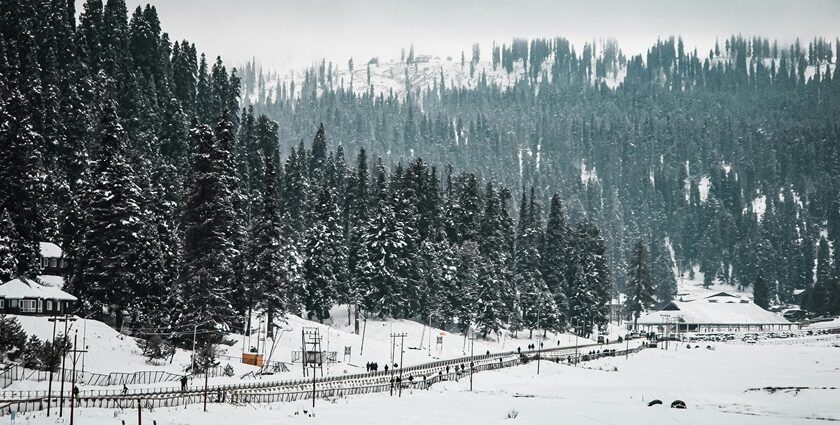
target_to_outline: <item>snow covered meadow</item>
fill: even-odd
[[[558,424],[620,424],[635,423],[660,424],[793,424],[840,420],[837,402],[840,391],[840,338],[806,338],[781,344],[759,344],[721,343],[688,349],[683,345],[672,346],[671,350],[649,349],[629,358],[606,358],[575,367],[542,362],[539,376],[535,364],[474,375],[474,392],[469,392],[468,380],[437,385],[426,391],[405,392],[401,398],[380,394],[366,395],[327,401],[319,400],[312,418],[308,401],[284,404],[235,406],[213,404],[205,414],[200,405],[143,412],[143,422],[163,425],[247,423],[251,424],[302,423],[311,424],[362,423],[369,425],[388,424]],[[77,423],[95,425],[136,423],[137,412],[100,409],[80,409]],[[17,419],[32,425],[63,423],[39,413]],[[676,399],[685,401],[687,410],[670,409],[669,404]],[[656,398],[665,404],[648,407],[648,403]],[[766,390],[765,388],[797,387],[801,389]]]

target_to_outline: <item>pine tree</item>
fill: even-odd
[[[453,313],[458,322],[459,328],[465,335],[473,324],[476,316],[476,305],[479,295],[479,277],[485,267],[477,245],[475,241],[465,241],[457,251],[457,266],[455,274],[456,290],[453,296]],[[488,317],[484,317],[485,321],[483,325],[484,331],[496,324],[491,321],[487,321]]]
[[[651,243],[650,256],[650,275],[655,287],[657,300],[659,305],[663,305],[673,300],[677,293],[677,283],[674,274],[675,266],[672,258],[664,239],[662,238],[655,238]]]
[[[760,307],[764,309],[768,309],[769,305],[769,289],[766,282],[761,276],[760,272],[753,284],[753,293],[754,303]]]
[[[79,273],[71,284],[73,291],[81,300],[86,311],[97,313],[110,306],[115,306],[117,328],[121,327],[124,313],[138,298],[146,295],[141,290],[149,277],[146,273],[144,253],[149,242],[144,236],[147,224],[142,208],[143,201],[141,191],[137,184],[135,171],[127,161],[125,134],[119,122],[115,102],[106,99],[101,123],[102,133],[93,174],[97,175],[83,210],[87,212],[87,222],[79,255]]]
[[[571,253],[571,237],[570,230],[566,224],[559,195],[555,194],[551,200],[548,221],[541,251],[542,257],[541,271],[547,286],[551,292],[558,310],[557,330],[563,330],[567,322],[568,312],[568,303],[567,296],[568,290],[566,257]]]
[[[642,241],[638,241],[635,245],[629,261],[630,267],[628,279],[628,291],[625,306],[627,312],[632,313],[634,320],[634,328],[637,327],[637,322],[642,312],[650,308],[655,303],[653,284],[650,277],[647,251]]]
[[[39,250],[39,242],[43,240],[46,223],[44,208],[47,204],[45,173],[42,157],[43,140],[41,135],[35,131],[30,107],[26,99],[16,87],[12,87],[8,92],[9,99],[5,102],[5,108],[0,108],[0,121],[5,122],[0,128],[0,140],[4,140],[0,148],[0,163],[5,164],[0,169],[0,187],[4,188],[0,193],[0,206],[10,214],[18,239],[13,245],[16,249],[14,253],[17,265],[16,275],[35,277],[40,273]]]
[[[484,196],[486,202],[479,232],[479,248],[482,258],[482,270],[480,270],[476,306],[476,324],[485,337],[489,332],[498,332],[507,320],[505,300],[513,298],[515,294],[512,287],[510,271],[509,272],[510,253],[507,249],[505,241],[505,226],[502,211],[502,204],[492,182],[488,182]]]
[[[183,262],[179,282],[179,297],[180,323],[195,325],[202,329],[208,329],[229,324],[234,317],[230,297],[233,276],[232,259],[236,257],[233,241],[233,235],[236,221],[233,203],[233,195],[230,190],[229,180],[235,172],[231,167],[230,152],[222,148],[215,138],[213,131],[205,124],[196,124],[191,133],[193,150],[183,218],[184,234],[182,253]],[[220,128],[228,127],[230,123],[224,117],[219,124]]]
[[[455,308],[458,291],[456,277],[458,265],[456,256],[448,242],[444,237],[436,240],[426,240],[421,243],[419,253],[419,267],[421,271],[421,285],[418,295],[421,308],[419,312],[420,316],[436,322],[442,327],[446,324],[454,323],[457,315]]]
[[[349,296],[348,303],[355,305],[356,317],[356,330],[358,334],[360,297],[359,288],[359,257],[362,250],[362,240],[363,230],[368,220],[368,176],[366,152],[363,147],[358,154],[355,172],[349,175],[346,188],[347,192],[345,201],[346,215],[344,222],[347,247],[347,268]]]
[[[322,185],[314,213],[315,217],[312,225],[305,236],[306,256],[303,269],[307,295],[305,302],[307,314],[310,319],[314,316],[322,321],[330,317],[330,309],[338,297],[337,289],[346,276],[346,269],[347,253],[343,238],[343,230],[340,219],[340,213],[332,189],[328,183]]]
[[[254,306],[261,308],[266,312],[269,325],[269,335],[273,335],[273,324],[275,319],[286,312],[289,295],[289,281],[284,256],[288,255],[288,247],[283,238],[278,193],[277,169],[279,165],[279,157],[276,147],[265,151],[264,158],[263,196],[262,204],[251,230],[249,254],[250,264],[248,270],[248,288],[247,292],[249,311]]]
[[[520,233],[517,240],[514,256],[514,283],[519,295],[523,326],[529,328],[531,335],[534,329],[544,329],[553,327],[557,322],[557,307],[540,271],[541,257],[539,250],[541,243],[541,221],[539,207],[536,202],[533,187],[529,201],[526,205],[523,193],[523,204],[527,207],[520,211]]]
[[[399,316],[410,301],[407,297],[408,290],[406,286],[413,276],[408,275],[407,263],[415,260],[406,254],[413,252],[404,222],[398,220],[386,182],[385,170],[380,158],[375,180],[376,193],[371,197],[375,199],[369,220],[362,236],[362,249],[358,259],[359,268],[357,285],[366,311],[377,314],[381,317],[392,316]]]
[[[573,249],[572,278],[569,282],[569,299],[570,322],[575,328],[576,332],[588,336],[594,326],[603,327],[607,323],[609,318],[610,300],[613,296],[612,285],[605,256],[604,240],[600,235],[598,227],[584,219],[574,229]]]
[[[17,269],[17,260],[15,256],[16,248],[13,244],[17,243],[18,237],[16,233],[8,211],[4,210],[0,216],[0,281],[5,282],[9,281],[16,275]]]

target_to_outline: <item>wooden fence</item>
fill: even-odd
[[[322,377],[315,380],[315,398],[331,398],[378,392],[388,392],[400,385],[405,389],[425,389],[437,382],[464,379],[470,374],[467,370],[472,362],[473,373],[520,365],[540,358],[558,362],[571,359],[575,361],[586,361],[609,356],[620,356],[641,351],[643,346],[625,350],[605,351],[583,354],[580,349],[602,347],[596,343],[575,348],[569,347],[546,349],[540,351],[508,352],[438,361],[395,370],[350,375]],[[135,409],[139,405],[144,408],[171,407],[204,402],[205,392],[204,387],[191,387],[184,391],[172,387],[137,389],[124,393],[117,391],[81,391],[76,400],[76,407]],[[208,402],[257,403],[291,402],[312,397],[312,378],[275,382],[255,382],[239,384],[207,386]],[[0,417],[13,411],[21,413],[45,409],[48,396],[37,392],[18,392],[17,397],[7,398],[5,392],[0,399]],[[53,407],[62,403],[55,391],[51,396]],[[68,407],[70,400],[66,395],[63,402]],[[395,383],[397,375],[402,378],[401,384]]]

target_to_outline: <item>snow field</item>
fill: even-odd
[[[433,386],[429,391],[408,391],[400,398],[377,394],[316,402],[315,417],[308,417],[303,411],[311,412],[308,401],[284,404],[242,406],[211,405],[205,414],[200,405],[143,412],[143,423],[155,421],[160,425],[249,423],[257,425],[283,423],[308,424],[362,423],[366,425],[403,424],[558,424],[807,424],[819,420],[840,420],[837,404],[840,357],[836,348],[803,344],[792,346],[776,346],[715,344],[713,350],[680,347],[667,351],[656,349],[645,350],[627,360],[621,357],[597,360],[578,367],[542,362],[540,374],[536,375],[536,364],[474,375],[474,392],[469,392],[469,379]],[[79,409],[79,423],[99,425],[136,421],[137,412],[99,409]],[[36,425],[62,423],[38,413],[24,418],[24,423]],[[750,388],[808,386],[798,391],[750,391]],[[676,398],[687,402],[687,410],[672,409],[667,406]],[[647,408],[647,403],[655,398],[662,400],[664,405]],[[515,419],[505,418],[514,410],[519,413]]]

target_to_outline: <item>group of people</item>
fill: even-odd
[[[376,362],[367,362],[366,365],[366,371],[369,372],[375,372],[379,371],[379,364]],[[385,364],[383,371],[388,372],[389,368],[389,365]],[[396,363],[393,364],[393,369],[395,370],[400,366]]]

